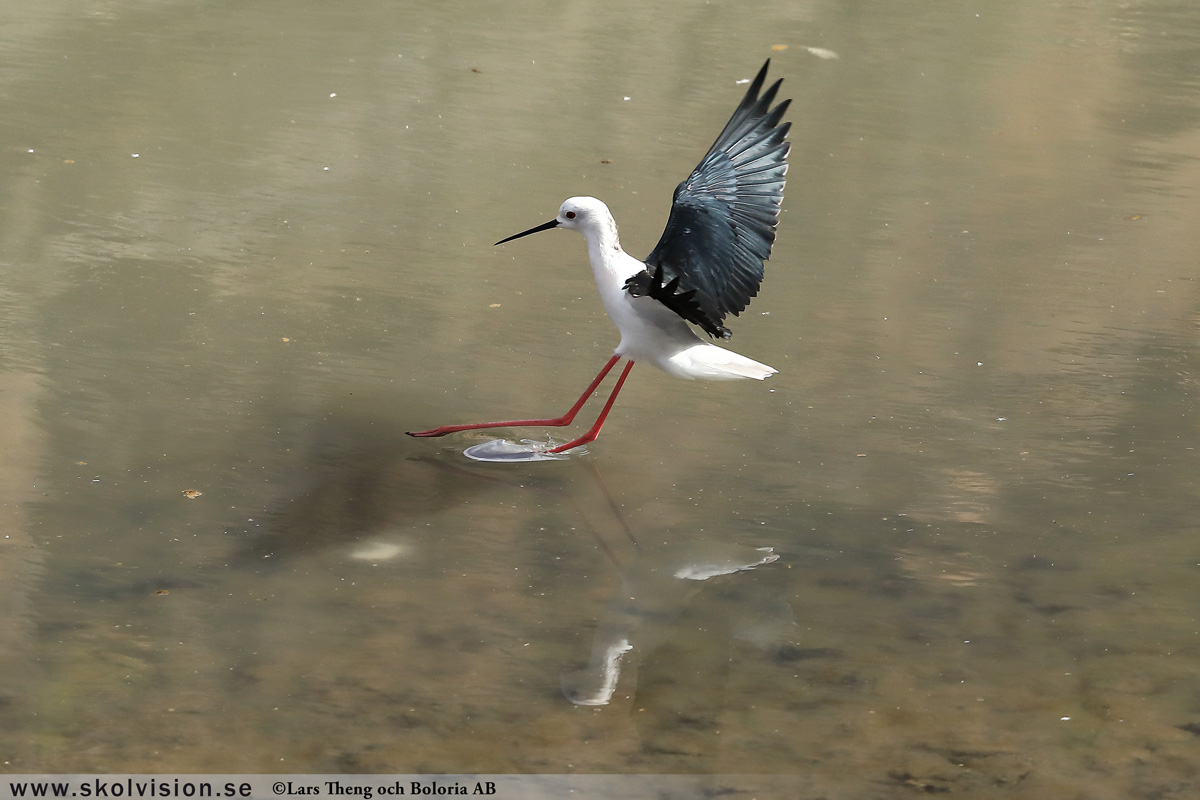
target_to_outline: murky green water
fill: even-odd
[[[1200,187],[1200,11],[1182,3],[678,4],[257,3],[48,3],[6,6],[0,31],[0,525],[0,760],[5,771],[793,773],[813,798],[900,797],[943,790],[978,797],[1185,797],[1200,793],[1200,547],[1197,540]],[[689,384],[639,366],[592,454],[563,463],[479,466],[459,454],[475,437],[412,441],[402,431],[481,418],[561,413],[609,355],[618,338],[601,311],[579,237],[551,233],[495,249],[492,241],[550,218],[565,196],[594,193],[612,206],[628,251],[643,256],[660,235],[674,184],[693,167],[766,56],[792,101],[792,169],[778,241],[762,296],[734,324],[734,348],[781,370],[766,384]],[[765,546],[780,559],[700,582],[672,577],[681,560],[752,564]],[[608,705],[573,705],[562,689],[596,696],[608,678]],[[624,637],[633,647],[606,673],[605,646]]]

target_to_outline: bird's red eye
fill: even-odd
[[[569,211],[564,214],[564,216],[568,219],[575,219],[577,214],[573,211]]]

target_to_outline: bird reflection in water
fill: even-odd
[[[594,634],[591,657],[585,668],[562,673],[561,684],[565,696],[577,705],[604,705],[609,703],[617,687],[624,655],[635,648],[649,650],[657,640],[661,640],[683,613],[702,581],[751,569],[779,560],[772,547],[758,547],[708,540],[701,540],[651,549],[639,548],[631,562],[620,569],[620,584],[614,592]],[[785,603],[779,625],[785,635],[796,626]],[[759,628],[770,620],[755,619],[746,622],[745,629]]]
[[[767,582],[751,582],[731,591],[732,576],[779,560],[771,546],[692,538],[655,531],[655,545],[639,544],[597,466],[589,461],[570,462],[558,476],[538,471],[536,480],[457,460],[452,451],[416,457],[406,455],[402,443],[375,437],[372,447],[339,446],[311,453],[306,472],[317,474],[306,487],[280,503],[263,531],[248,539],[239,563],[260,570],[327,549],[346,548],[346,557],[382,561],[400,557],[415,540],[400,533],[460,505],[500,503],[515,490],[548,496],[565,505],[592,537],[618,575],[618,582],[595,628],[590,657],[582,668],[562,672],[559,683],[566,698],[580,706],[608,705],[632,659],[645,663],[657,648],[673,640],[690,609],[704,616],[706,628],[730,637],[751,640],[764,649],[786,647],[795,640],[796,626],[789,605],[774,595]],[[583,494],[592,494],[592,500],[581,504]],[[597,514],[611,518],[598,525]],[[637,691],[625,680],[630,695]]]

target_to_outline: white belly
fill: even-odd
[[[752,378],[761,380],[776,372],[773,368],[702,340],[684,320],[656,300],[648,297],[633,297],[622,290],[621,295],[605,303],[607,312],[621,333],[621,340],[614,352],[635,361],[651,363],[672,375],[689,379],[726,380]]]
[[[705,341],[697,336],[687,322],[652,297],[632,297],[624,288],[625,280],[643,270],[645,265],[616,247],[606,248],[589,240],[589,254],[597,284],[605,310],[621,334],[621,339],[614,353],[632,360],[651,363],[670,374],[689,379],[727,380],[746,378],[763,379],[775,373],[775,369]]]

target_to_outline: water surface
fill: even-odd
[[[0,540],[2,763],[9,772],[595,772],[791,774],[811,797],[899,797],[945,790],[976,797],[1181,797],[1200,792],[1196,407],[1200,153],[1200,13],[1185,4],[714,4],[504,5],[398,3],[221,5],[51,2],[8,10],[0,41],[0,396],[4,538]],[[610,354],[617,335],[602,314],[579,237],[554,232],[493,249],[493,241],[550,218],[565,196],[592,193],[610,203],[629,252],[647,254],[665,223],[672,187],[695,165],[765,57],[793,100],[790,184],[763,295],[732,325],[734,348],[781,370],[765,384],[689,384],[639,366],[589,456],[536,465],[477,465],[460,456],[474,436],[415,442],[402,431],[481,418],[561,413]],[[606,705],[574,705],[562,688],[595,673],[597,644],[630,638]],[[737,560],[768,546],[779,560],[699,581],[671,577],[679,558]]]

